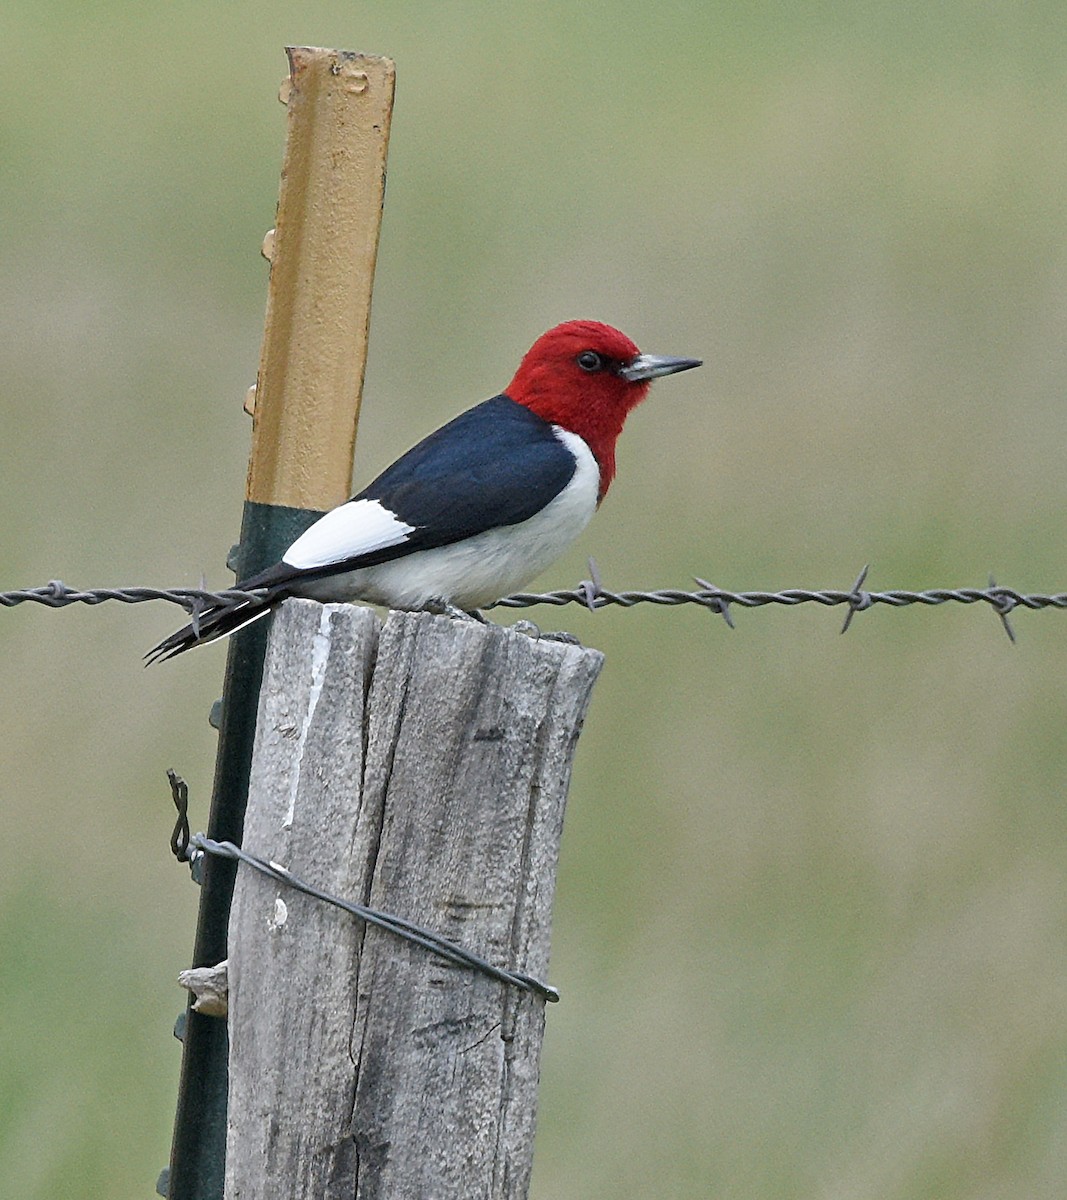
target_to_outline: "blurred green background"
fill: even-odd
[[[285,125],[276,96],[287,43],[329,45],[395,56],[398,92],[356,480],[361,483],[433,425],[503,386],[532,338],[559,319],[588,316],[619,324],[647,351],[703,356],[705,369],[660,385],[628,424],[611,498],[573,553],[538,582],[569,587],[594,553],[609,586],[686,586],[697,573],[727,588],[846,587],[867,560],[872,588],[1005,584],[1027,590],[1065,589],[1067,393],[1067,9],[1061,4],[538,3],[23,3],[0,9],[0,376],[2,383],[0,586],[229,583],[223,561],[238,528],[250,426],[240,406],[258,361],[267,272],[257,248],[272,220]],[[840,610],[738,611],[736,632],[699,609],[545,613],[608,654],[579,753],[564,845],[551,977],[565,998],[549,1015],[533,1193],[536,1200],[621,1197],[1013,1198],[1062,1196],[1067,1172],[1067,746],[1064,741],[1067,614],[1018,614],[1014,649],[989,609],[867,611],[839,638]],[[180,1051],[170,1027],[184,1000],[174,978],[190,957],[197,893],[166,850],[171,817],[164,768],[185,773],[203,826],[215,751],[206,713],[219,690],[224,655],[212,649],[145,673],[140,654],[176,624],[176,610],[158,606],[0,612],[0,1189],[19,1199],[149,1197],[168,1153]]]

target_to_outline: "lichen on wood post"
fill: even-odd
[[[424,614],[390,613],[383,627],[368,609],[290,599],[276,614],[265,668],[244,843],[327,889],[427,926],[500,965],[543,977],[547,972],[552,898],[564,808],[575,744],[602,658],[596,651],[526,637],[510,630]],[[241,868],[230,922],[230,1084],[226,1195],[231,1196],[521,1197],[526,1194],[531,1164],[539,1057],[544,1025],[544,1001],[451,963]]]

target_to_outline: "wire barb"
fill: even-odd
[[[188,810],[188,789],[185,781],[169,768],[167,774],[178,817],[169,842],[177,860],[194,862],[197,855],[208,854],[241,862],[269,877],[311,897],[339,908],[362,920],[423,948],[447,961],[472,969],[497,981],[537,995],[546,1002],[559,1002],[560,996],[556,989],[528,975],[498,967],[427,928],[393,915],[332,895],[298,877],[286,867],[258,856],[227,841],[216,841],[201,833],[189,835]]]
[[[1016,636],[1009,615],[1017,603],[1012,597],[1010,593],[999,594],[994,576],[990,572],[989,579],[989,589],[991,593],[995,593],[1000,597],[990,600],[1001,621],[1004,629],[1013,646],[1016,642]]]
[[[865,581],[871,565],[867,564],[861,570],[848,595],[849,610],[846,615],[840,632],[843,634],[847,632],[852,621],[857,612],[865,610],[871,606],[872,601],[869,595],[861,591],[862,586]]]
[[[714,585],[699,577],[695,577],[695,581],[704,591],[707,597],[708,605],[711,609],[721,615],[728,627],[732,630],[736,628],[729,610],[728,602],[722,599],[718,589]]]
[[[587,561],[590,573],[590,579],[581,581],[578,586],[578,590],[583,593],[586,606],[590,612],[596,612],[596,600],[602,592],[602,582],[597,563],[594,557],[590,556]]]

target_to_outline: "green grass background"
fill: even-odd
[[[593,552],[611,586],[686,586],[695,573],[731,588],[846,587],[867,560],[872,588],[1004,584],[1035,591],[1067,588],[1067,480],[1067,11],[1061,3],[553,3],[16,3],[0,8],[0,397],[0,586],[230,582],[222,561],[238,530],[249,430],[240,404],[257,365],[267,275],[257,248],[272,219],[285,125],[276,97],[286,43],[334,45],[395,56],[398,91],[356,482],[363,482],[431,426],[502,387],[531,339],[557,320],[586,315],[619,324],[648,351],[703,356],[705,369],[661,384],[629,423],[610,500],[575,550],[539,582],[571,586]],[[703,1197],[935,1200],[1062,1197],[1067,1172],[1066,615],[1019,613],[1014,649],[988,609],[871,610],[839,638],[840,613],[808,608],[737,613],[737,631],[698,609],[550,613],[608,656],[579,752],[564,844],[551,976],[565,1000],[548,1014],[534,1198]],[[215,752],[206,712],[219,691],[223,655],[210,650],[146,673],[139,655],[176,622],[170,607],[45,610],[27,606],[0,613],[0,1191],[19,1200],[148,1197],[167,1157],[180,1053],[169,1029],[184,1000],[173,980],[190,956],[197,892],[168,856],[167,765],[186,774],[203,825]]]

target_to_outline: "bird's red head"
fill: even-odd
[[[546,420],[580,436],[589,445],[601,468],[600,494],[602,499],[615,473],[615,444],[628,413],[647,396],[651,379],[700,365],[700,360],[643,356],[631,339],[617,329],[595,321],[577,320],[560,324],[538,338],[523,359],[505,394]]]

